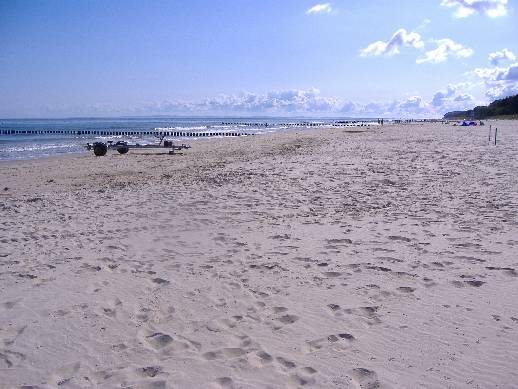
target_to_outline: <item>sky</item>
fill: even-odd
[[[331,1],[283,0],[97,1],[39,0],[21,1],[0,0],[0,118],[183,115],[350,117],[440,117],[447,111],[471,108],[518,92],[518,0],[335,0]]]

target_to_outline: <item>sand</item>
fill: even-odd
[[[518,122],[487,122],[499,128],[499,145],[488,144],[488,127],[463,128],[440,124],[386,126],[357,132],[341,128],[309,130],[234,139],[191,141],[193,148],[180,155],[131,153],[97,158],[87,154],[0,164],[0,387],[75,388],[418,388],[516,388],[518,384]]]

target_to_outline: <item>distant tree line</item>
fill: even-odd
[[[473,109],[465,111],[455,111],[449,112],[444,115],[444,119],[485,119],[495,117],[505,116],[518,115],[518,95],[507,97],[507,98],[496,100],[491,103],[487,106],[478,106]]]

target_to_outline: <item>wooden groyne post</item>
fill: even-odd
[[[494,143],[495,147],[497,143],[497,130],[499,129],[495,128]]]
[[[489,141],[491,141],[491,131],[492,125],[490,125],[489,130]]]

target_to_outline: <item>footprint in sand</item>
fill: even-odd
[[[299,317],[296,315],[287,314],[276,319],[276,320],[282,323],[287,325],[292,324],[299,320]]]
[[[117,313],[117,309],[122,306],[122,302],[117,298],[115,298],[110,304],[101,308],[101,313],[107,316],[112,317],[116,317]]]
[[[97,272],[99,272],[103,269],[100,267],[102,266],[85,263],[86,264],[82,264],[80,268],[94,273]],[[76,271],[76,274],[81,274],[82,272],[82,270],[78,270],[80,271]]]
[[[159,331],[155,331],[149,329],[145,330],[141,330],[139,337],[145,345],[146,344],[152,348],[153,350],[167,353],[174,352],[179,352],[187,350],[192,349],[191,345],[192,346],[198,349],[201,347],[199,343],[191,341],[185,337],[179,336],[174,338],[168,334]]]
[[[259,358],[262,364],[267,364],[272,362],[273,361],[273,357],[271,355],[264,351],[260,351],[255,354],[259,357]]]
[[[423,277],[424,286],[428,288],[431,287],[438,285],[433,279],[427,277]]]
[[[344,273],[340,272],[333,271],[330,271],[322,273],[327,277],[331,278],[335,278],[340,276]]]
[[[211,321],[207,323],[206,327],[209,331],[214,332],[222,332],[228,329],[232,329],[236,327],[244,318],[243,316],[239,315],[235,315],[230,318],[224,318]]]
[[[309,367],[305,367],[301,369],[304,373],[309,374],[313,374],[317,373],[317,370],[312,367],[308,366]]]
[[[278,314],[283,313],[288,311],[288,308],[284,307],[272,307],[271,309],[274,314]]]
[[[355,368],[350,371],[349,374],[351,376],[353,383],[355,383],[358,388],[363,389],[377,389],[381,388],[381,384],[378,379],[377,375],[374,371],[364,368]]]
[[[139,321],[146,322],[150,319],[150,315],[152,312],[151,308],[143,307],[135,311],[135,318]]]
[[[389,236],[388,235],[388,239],[394,241],[411,242],[411,239],[403,236],[393,235]]]
[[[459,288],[461,288],[465,286],[461,281],[453,280],[455,281],[451,281],[451,283],[454,287]]]
[[[415,291],[416,289],[411,287],[403,286],[399,287],[398,286],[397,290],[404,293],[411,293]]]
[[[307,342],[306,345],[307,352],[310,353],[321,349],[327,346],[332,346],[332,347],[344,350],[353,342],[355,341],[355,337],[349,333],[344,332],[336,335],[334,334],[321,338]]]
[[[173,338],[170,335],[158,332],[152,334],[145,337],[147,341],[152,347],[156,349],[160,349],[167,346],[168,345],[173,342]]]
[[[372,325],[381,323],[381,319],[379,317],[377,313],[379,309],[379,306],[363,306],[365,307],[343,309],[343,312],[347,314],[352,314],[358,316],[364,320],[368,325]]]
[[[104,307],[102,309],[102,313],[107,316],[111,317],[115,317],[116,315],[116,310],[112,308]]]
[[[143,377],[150,377],[152,378],[162,373],[162,367],[158,366],[147,366],[149,367],[145,367],[137,369],[137,374],[141,375]]]
[[[290,379],[291,383],[298,387],[306,386],[311,387],[317,381],[312,377],[305,377],[301,375],[297,374],[290,375]]]
[[[467,281],[463,281],[467,284],[474,287],[479,287],[486,283],[484,281],[476,280],[469,280]]]
[[[155,283],[155,284],[162,285],[166,285],[170,284],[170,281],[167,280],[159,277],[155,278],[154,277],[151,281]]]
[[[124,344],[125,343],[120,343],[111,346],[111,349],[117,352],[123,351],[127,349],[129,347]]]
[[[243,355],[247,354],[247,351],[241,348],[221,348],[223,349],[206,352],[202,355],[206,360],[227,359],[231,359],[243,356]]]
[[[298,365],[292,361],[286,359],[282,357],[277,357],[276,359],[278,363],[287,369],[292,369],[296,367]]]
[[[380,266],[374,266],[370,265],[372,266],[366,266],[367,269],[380,271],[385,272],[390,272],[393,270],[391,269],[386,267]]]
[[[235,388],[234,381],[229,377],[221,377],[216,379],[216,383],[221,387],[226,389],[230,389]]]

